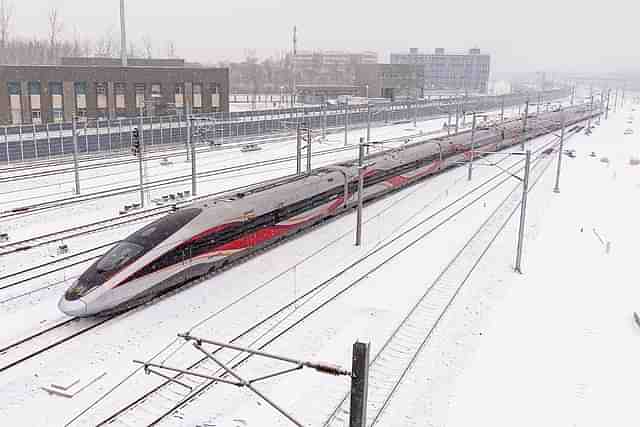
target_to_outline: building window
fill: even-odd
[[[99,118],[104,118],[106,115],[108,107],[107,88],[107,83],[101,82],[96,82],[96,100],[97,114]]]
[[[126,83],[122,82],[116,82],[114,86],[116,110],[119,112],[126,110]]]
[[[193,89],[193,105],[194,113],[200,113],[202,110],[202,84],[198,83],[194,83],[192,87]]]
[[[179,83],[175,85],[174,92],[174,99],[176,110],[182,110],[184,107],[184,85],[181,83]]]
[[[49,85],[50,103],[51,101],[50,112],[50,120],[54,122],[62,122],[64,114],[63,113],[63,87],[62,82],[50,82]]]
[[[29,95],[40,95],[41,93],[41,86],[39,81],[30,81],[28,85],[29,91]]]
[[[87,103],[86,98],[87,90],[87,86],[86,82],[75,82],[74,85],[75,94],[76,102],[76,114],[78,118],[82,119],[86,119],[87,115]]]
[[[220,108],[220,87],[218,83],[210,83],[211,103],[212,109],[216,110]]]
[[[11,124],[20,124],[22,121],[21,94],[20,82],[10,81],[7,85],[9,97],[9,101],[11,116]]]
[[[136,85],[135,83],[135,93],[136,109],[140,109],[144,108],[145,92],[145,84],[141,83],[137,83]]]
[[[63,122],[64,118],[63,110],[55,110],[53,111],[52,112],[52,121],[58,123]]]
[[[32,115],[32,123],[37,124],[42,124],[41,111],[41,85],[39,81],[29,81],[28,87],[29,97]]]
[[[161,84],[157,83],[155,83],[151,85],[151,97],[154,98],[160,98],[162,97],[161,88]]]

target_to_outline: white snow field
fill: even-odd
[[[510,180],[374,273],[368,271],[462,206],[458,205],[407,233],[386,248],[380,245],[431,215],[477,185],[500,172],[497,168],[477,165],[472,183],[466,180],[466,167],[454,169],[365,207],[364,246],[353,247],[354,214],[347,215],[194,286],[122,315],[91,331],[0,374],[0,424],[37,426],[94,425],[161,382],[160,378],[142,373],[132,359],[161,361],[183,368],[202,355],[174,338],[185,331],[219,340],[230,340],[245,329],[376,248],[383,248],[290,312],[271,329],[240,343],[257,347],[284,330],[307,311],[362,276],[359,283],[264,349],[303,359],[323,360],[350,368],[351,346],[355,340],[371,341],[373,356],[426,288],[488,215],[519,183]],[[558,256],[566,241],[555,240],[570,227],[550,227],[555,220],[580,216],[563,211],[579,210],[579,180],[597,180],[597,170],[605,178],[624,186],[628,196],[639,189],[631,177],[635,169],[622,161],[624,120],[629,113],[618,112],[588,137],[578,134],[567,141],[568,146],[577,150],[577,158],[563,157],[562,193],[552,193],[555,159],[546,159],[550,166],[530,194],[525,251],[524,277],[512,272],[517,216],[511,221],[451,307],[379,419],[381,425],[495,425],[490,412],[481,423],[471,417],[477,397],[490,401],[486,388],[496,392],[494,375],[480,379],[498,353],[514,349],[515,338],[510,335],[508,344],[490,337],[521,333],[511,325],[523,320],[538,328],[550,325],[545,337],[538,329],[527,334],[532,344],[559,331],[559,323],[571,321],[584,328],[587,308],[572,313],[581,288],[567,291],[564,301],[558,285],[543,291],[540,284],[530,285],[536,274],[553,274],[542,263],[553,262],[571,273],[586,266],[573,256]],[[217,385],[164,421],[162,425],[270,426],[289,425],[287,420],[246,390]],[[348,389],[348,380],[302,371],[261,383],[257,386],[306,425],[322,425]],[[0,313],[4,327],[1,340],[3,344],[61,319],[53,306],[62,288],[41,298],[12,301],[11,308]],[[607,223],[607,211],[599,218],[586,219],[580,247],[572,247],[562,252],[585,251],[593,244],[596,260],[614,260],[624,249],[623,241],[631,236],[618,236]],[[103,372],[107,374],[72,398],[48,394],[42,386]],[[71,216],[84,223],[97,218],[98,205],[81,210],[77,207],[60,215],[63,224]],[[253,359],[239,371],[249,376],[270,373],[276,365]],[[148,425],[157,407],[131,411],[125,425]],[[597,144],[619,148],[620,154],[596,150],[598,158],[587,157],[586,147]],[[611,251],[605,258],[604,247],[595,247],[593,228],[611,242]],[[550,316],[552,304],[558,304],[558,317],[554,323],[541,318],[540,304]],[[536,405],[516,419],[505,419],[506,425],[527,423]],[[600,281],[591,285],[599,301],[610,297]],[[622,316],[628,336],[636,333],[628,308]],[[517,365],[521,371],[535,372],[533,355],[518,354],[533,359]],[[535,402],[546,389],[537,388],[536,396],[523,394],[523,401]],[[549,136],[530,142],[531,148],[540,147],[553,139]],[[519,311],[536,310],[525,318],[509,306],[523,304]],[[590,339],[598,338],[605,325],[598,322]],[[537,293],[513,300],[520,288]],[[514,157],[503,160],[504,168],[522,159]],[[105,202],[115,211],[123,201]],[[556,345],[572,342],[564,333]],[[608,167],[598,159],[606,154],[611,161]],[[537,351],[545,351],[546,342],[537,342]],[[597,277],[594,273],[583,278],[581,284]],[[562,377],[556,365],[553,381]],[[600,263],[593,261],[588,267],[596,269]],[[547,244],[539,248],[551,229]],[[518,377],[511,371],[504,379]],[[609,365],[621,362],[618,355]],[[633,212],[620,213],[631,219]],[[598,198],[604,207],[605,195]]]

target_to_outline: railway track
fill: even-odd
[[[11,209],[6,211],[0,212],[0,220],[12,219],[18,217],[89,201],[126,194],[139,191],[139,183],[126,186],[89,193],[81,195],[58,199]],[[267,166],[284,164],[295,160],[297,156],[293,155],[268,160],[249,163],[238,166],[231,166],[198,173],[196,177],[201,178],[210,177],[235,172],[261,168]],[[161,179],[147,182],[144,186],[145,190],[151,190],[184,182],[190,182],[192,178],[191,174],[174,177]],[[355,150],[354,146],[347,146],[320,151],[313,154],[313,157],[319,157],[347,151]]]
[[[358,283],[374,270],[385,262],[376,264],[356,281],[341,289],[336,279],[364,260],[360,259],[340,272],[309,291],[297,299],[288,303],[275,312],[231,340],[234,343],[254,348],[261,349],[274,342]],[[106,426],[156,425],[162,419],[214,385],[213,381],[205,379],[197,380],[187,375],[176,375],[173,379],[188,386],[181,385],[176,382],[166,381],[116,412],[97,425]],[[207,373],[214,376],[223,374],[208,358],[201,358],[188,366],[187,370]],[[248,360],[250,356],[241,357],[226,349],[219,349],[215,353],[228,364],[236,368]],[[492,191],[507,182],[508,177],[488,191]],[[484,194],[470,203],[475,203],[482,198]],[[318,296],[326,296],[325,300],[319,300]],[[436,227],[452,219],[450,217]],[[511,168],[520,163],[518,160]],[[454,207],[452,203],[448,208]],[[459,210],[454,216],[463,210]]]
[[[113,319],[115,316],[101,318],[88,318],[82,319],[76,318],[72,318],[64,320],[10,344],[0,349],[0,373],[4,372],[47,351],[83,334],[104,324]]]
[[[483,223],[466,242],[431,284],[379,350],[369,365],[369,393],[367,401],[367,426],[374,426],[378,424],[384,411],[423,348],[465,284],[488,251],[520,206],[521,198],[519,194],[519,183],[500,204],[496,207]],[[344,426],[349,417],[349,394],[346,394],[324,424],[324,427]],[[536,163],[547,160],[541,167],[532,167],[532,172],[536,173],[530,191],[544,175],[549,166],[553,163],[552,158],[539,158]]]
[[[215,382],[207,379],[196,379],[191,376],[179,374],[171,378],[178,381],[166,381],[119,410],[111,416],[101,422],[99,426],[116,426],[155,425],[215,384]],[[350,267],[329,279],[291,303],[298,307],[287,315],[283,312],[292,305],[286,306],[231,340],[232,343],[259,349],[263,349],[348,290],[396,255],[395,254],[376,265],[349,285],[321,302],[312,300],[322,293],[330,293],[330,284],[335,284],[336,277],[348,270]],[[188,366],[187,371],[205,372],[211,376],[224,376],[224,372],[220,370],[207,358],[202,358]],[[225,349],[218,349],[215,354],[235,369],[246,362],[252,356],[240,356]],[[425,234],[429,234],[463,210],[483,197],[486,193],[456,212]],[[516,186],[499,206],[503,206],[510,199],[519,186]],[[557,142],[553,141],[534,151],[539,152]],[[507,182],[511,178],[506,178],[489,191]],[[508,169],[523,162],[520,160]],[[425,236],[424,235],[410,244],[411,245]],[[287,320],[280,320],[281,316]]]
[[[72,321],[66,321],[44,330],[10,345],[0,351],[5,359],[0,368],[0,372],[4,371],[21,363],[39,355],[88,331],[110,320],[116,316],[99,319],[70,319],[81,325],[73,328],[70,332],[63,334],[59,331],[64,331],[66,325],[72,324]],[[270,331],[275,330],[273,325],[269,326],[269,321],[276,319],[277,324],[281,323],[277,316],[269,315],[265,321],[260,323]],[[297,322],[294,325],[302,321],[312,313],[325,306],[327,302],[341,294],[342,291],[311,311]],[[283,313],[292,305],[289,304],[276,313]],[[315,292],[305,294],[305,298],[315,296]],[[295,311],[298,316],[303,313],[298,307]],[[209,278],[205,277],[198,280],[198,282]],[[266,335],[260,332],[260,336],[264,337]],[[285,317],[290,319],[289,312]],[[256,254],[249,254],[248,257],[254,256]],[[304,301],[299,299],[297,302],[301,303]],[[256,345],[255,340],[250,345]],[[283,333],[290,329],[289,326]],[[255,326],[252,330],[256,330]]]

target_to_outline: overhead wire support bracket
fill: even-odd
[[[337,365],[321,362],[305,361],[286,356],[271,353],[237,345],[194,336],[187,332],[178,334],[178,336],[188,342],[191,341],[194,348],[205,355],[206,359],[213,362],[224,371],[217,376],[209,375],[189,369],[182,369],[157,363],[134,360],[134,363],[143,365],[145,373],[159,376],[170,382],[175,383],[190,390],[190,393],[194,391],[193,387],[178,380],[178,375],[172,377],[159,370],[163,370],[186,376],[192,376],[206,379],[215,382],[225,383],[239,387],[246,387],[294,424],[301,427],[304,425],[253,386],[254,383],[295,372],[306,367],[311,368],[321,373],[337,376],[349,376],[354,381],[352,372]],[[214,353],[224,348],[252,355],[273,359],[283,362],[294,364],[295,366],[248,379],[243,378],[237,371],[239,365],[229,366]],[[213,353],[204,348],[205,344],[218,347]],[[222,377],[228,376],[234,379],[227,379]]]

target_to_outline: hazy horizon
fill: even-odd
[[[298,26],[298,50],[344,50],[351,51],[372,50],[378,52],[380,62],[388,62],[390,52],[406,51],[412,46],[428,52],[439,46],[449,51],[464,51],[476,47],[492,55],[492,72],[542,71],[625,72],[640,70],[640,57],[635,55],[628,29],[633,26],[635,13],[640,7],[635,4],[623,5],[621,1],[609,2],[607,8],[572,0],[564,2],[539,1],[527,8],[524,4],[495,0],[453,6],[449,3],[419,5],[406,1],[394,2],[393,10],[386,4],[382,7],[361,0],[343,1],[327,0],[321,3],[306,3],[287,0],[240,0],[214,3],[197,0],[182,4],[182,9],[165,2],[136,2],[126,1],[127,20],[127,39],[140,45],[143,37],[148,36],[153,42],[155,56],[165,57],[167,41],[175,42],[177,56],[193,61],[209,63],[227,60],[241,61],[251,49],[261,58],[291,50],[293,25]],[[76,32],[80,38],[97,40],[111,30],[115,39],[119,39],[119,0],[98,4],[76,0],[29,0],[29,4],[15,0],[5,0],[14,5],[9,37],[47,37],[49,9],[57,7],[64,26],[61,39],[73,39]]]

